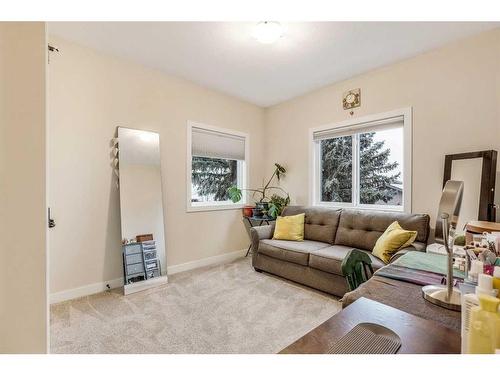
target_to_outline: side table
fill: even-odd
[[[274,218],[269,217],[265,216],[259,217],[250,217],[244,216],[243,218],[247,221],[251,229],[253,227],[261,226],[265,223],[266,225],[270,225],[270,223],[276,221],[276,219]],[[250,241],[250,245],[248,247],[245,257],[247,257],[248,256],[250,252],[252,247],[252,243]]]

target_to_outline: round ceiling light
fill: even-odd
[[[275,42],[283,36],[283,28],[279,22],[264,21],[266,22],[261,22],[256,25],[253,34],[254,38],[260,42],[266,44],[270,44]]]

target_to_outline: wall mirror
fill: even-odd
[[[457,227],[457,231],[462,232],[466,223],[473,220],[492,221],[496,221],[496,211],[494,203],[497,156],[497,151],[493,150],[445,155],[445,163],[443,185],[449,180],[464,181],[462,206]]]
[[[118,127],[118,143],[120,205],[122,248],[124,275],[124,293],[127,294],[138,291],[163,283],[167,281],[166,273],[167,267],[166,260],[163,205],[160,160],[160,149],[159,134],[154,132]]]

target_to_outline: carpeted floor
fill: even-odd
[[[51,353],[276,353],[339,311],[341,305],[332,297],[267,274],[255,272],[250,264],[250,259],[246,258],[230,263],[186,272],[170,276],[168,285],[126,296],[121,295],[121,290],[115,290],[56,304],[51,306]]]

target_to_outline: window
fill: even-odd
[[[335,126],[323,127],[312,131],[314,169],[313,188],[313,204],[347,207],[410,211],[411,143],[411,112],[406,110],[354,120]]]
[[[188,211],[239,208],[246,202],[242,200],[236,204],[229,200],[228,189],[235,185],[242,189],[246,187],[246,166],[248,143],[248,135],[239,132],[198,124],[188,123],[188,192],[187,207]]]

